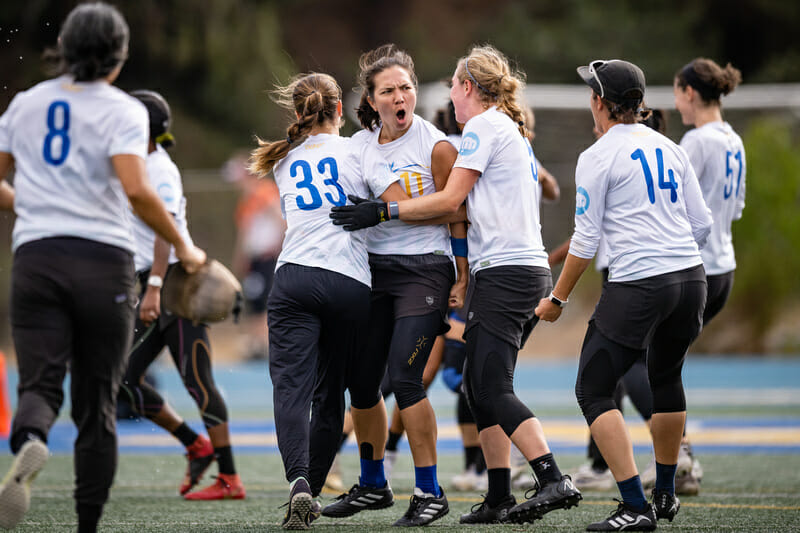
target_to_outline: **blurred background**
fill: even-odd
[[[393,41],[413,56],[421,85],[418,112],[428,118],[447,101],[440,81],[451,76],[457,59],[473,44],[491,42],[528,75],[528,100],[536,110],[535,154],[561,185],[561,201],[542,206],[542,229],[546,247],[551,251],[571,235],[574,206],[574,169],[578,154],[593,142],[587,90],[575,103],[574,92],[581,87],[574,68],[597,58],[624,58],[641,66],[656,97],[649,105],[668,111],[667,135],[677,142],[686,130],[671,105],[670,89],[675,71],[694,57],[706,56],[723,65],[729,62],[742,71],[745,84],[723,102],[724,116],[744,139],[747,157],[747,197],[743,219],[733,226],[738,265],[731,301],[691,348],[697,353],[800,354],[800,36],[800,2],[767,0],[675,0],[586,2],[581,0],[405,1],[349,0],[345,1],[139,0],[115,2],[131,28],[130,54],[117,85],[126,90],[149,88],[160,92],[171,102],[176,146],[171,153],[183,174],[190,228],[195,241],[228,266],[233,265],[237,238],[235,210],[243,190],[231,176],[229,159],[253,148],[255,135],[269,139],[283,138],[286,122],[283,112],[269,100],[268,91],[297,72],[316,70],[332,74],[352,99],[359,54],[378,45]],[[61,22],[77,1],[29,0],[4,3],[0,13],[0,111],[5,110],[13,95],[48,77],[43,69],[42,52],[55,44]],[[523,353],[529,356],[576,356],[600,286],[600,277],[590,273],[582,280],[561,322],[540,326]],[[8,313],[12,214],[0,213],[0,350],[13,356]],[[227,323],[213,328],[217,357],[235,360],[247,356],[237,339],[244,326]],[[349,119],[342,134],[354,133],[357,121]]]

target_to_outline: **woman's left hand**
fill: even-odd
[[[542,298],[537,306],[535,310],[535,315],[539,317],[542,320],[550,322],[554,322],[561,316],[562,308],[555,304],[548,298]]]

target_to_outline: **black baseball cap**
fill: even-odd
[[[645,77],[643,71],[637,66],[632,63],[622,60],[615,59],[611,60],[594,60],[589,65],[577,67],[577,72],[586,84],[590,86],[598,95],[607,100],[628,107],[634,107],[643,101],[645,89]]]
[[[174,145],[174,138],[169,131],[171,120],[171,111],[169,106],[165,99],[157,92],[150,90],[137,90],[129,93],[142,102],[147,109],[149,117],[150,135],[151,139],[165,148],[168,148]]]

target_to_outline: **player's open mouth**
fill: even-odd
[[[405,119],[406,115],[406,111],[401,109],[402,110],[397,111],[396,113],[397,119],[401,122],[403,122]]]

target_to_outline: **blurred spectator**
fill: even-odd
[[[224,164],[223,173],[226,180],[237,185],[241,191],[235,214],[237,237],[233,260],[233,271],[241,279],[246,306],[244,323],[247,331],[247,336],[244,354],[249,359],[266,359],[268,355],[266,311],[267,298],[272,284],[277,258],[281,250],[285,229],[278,188],[271,177],[259,179],[247,170],[247,152],[236,153]]]

